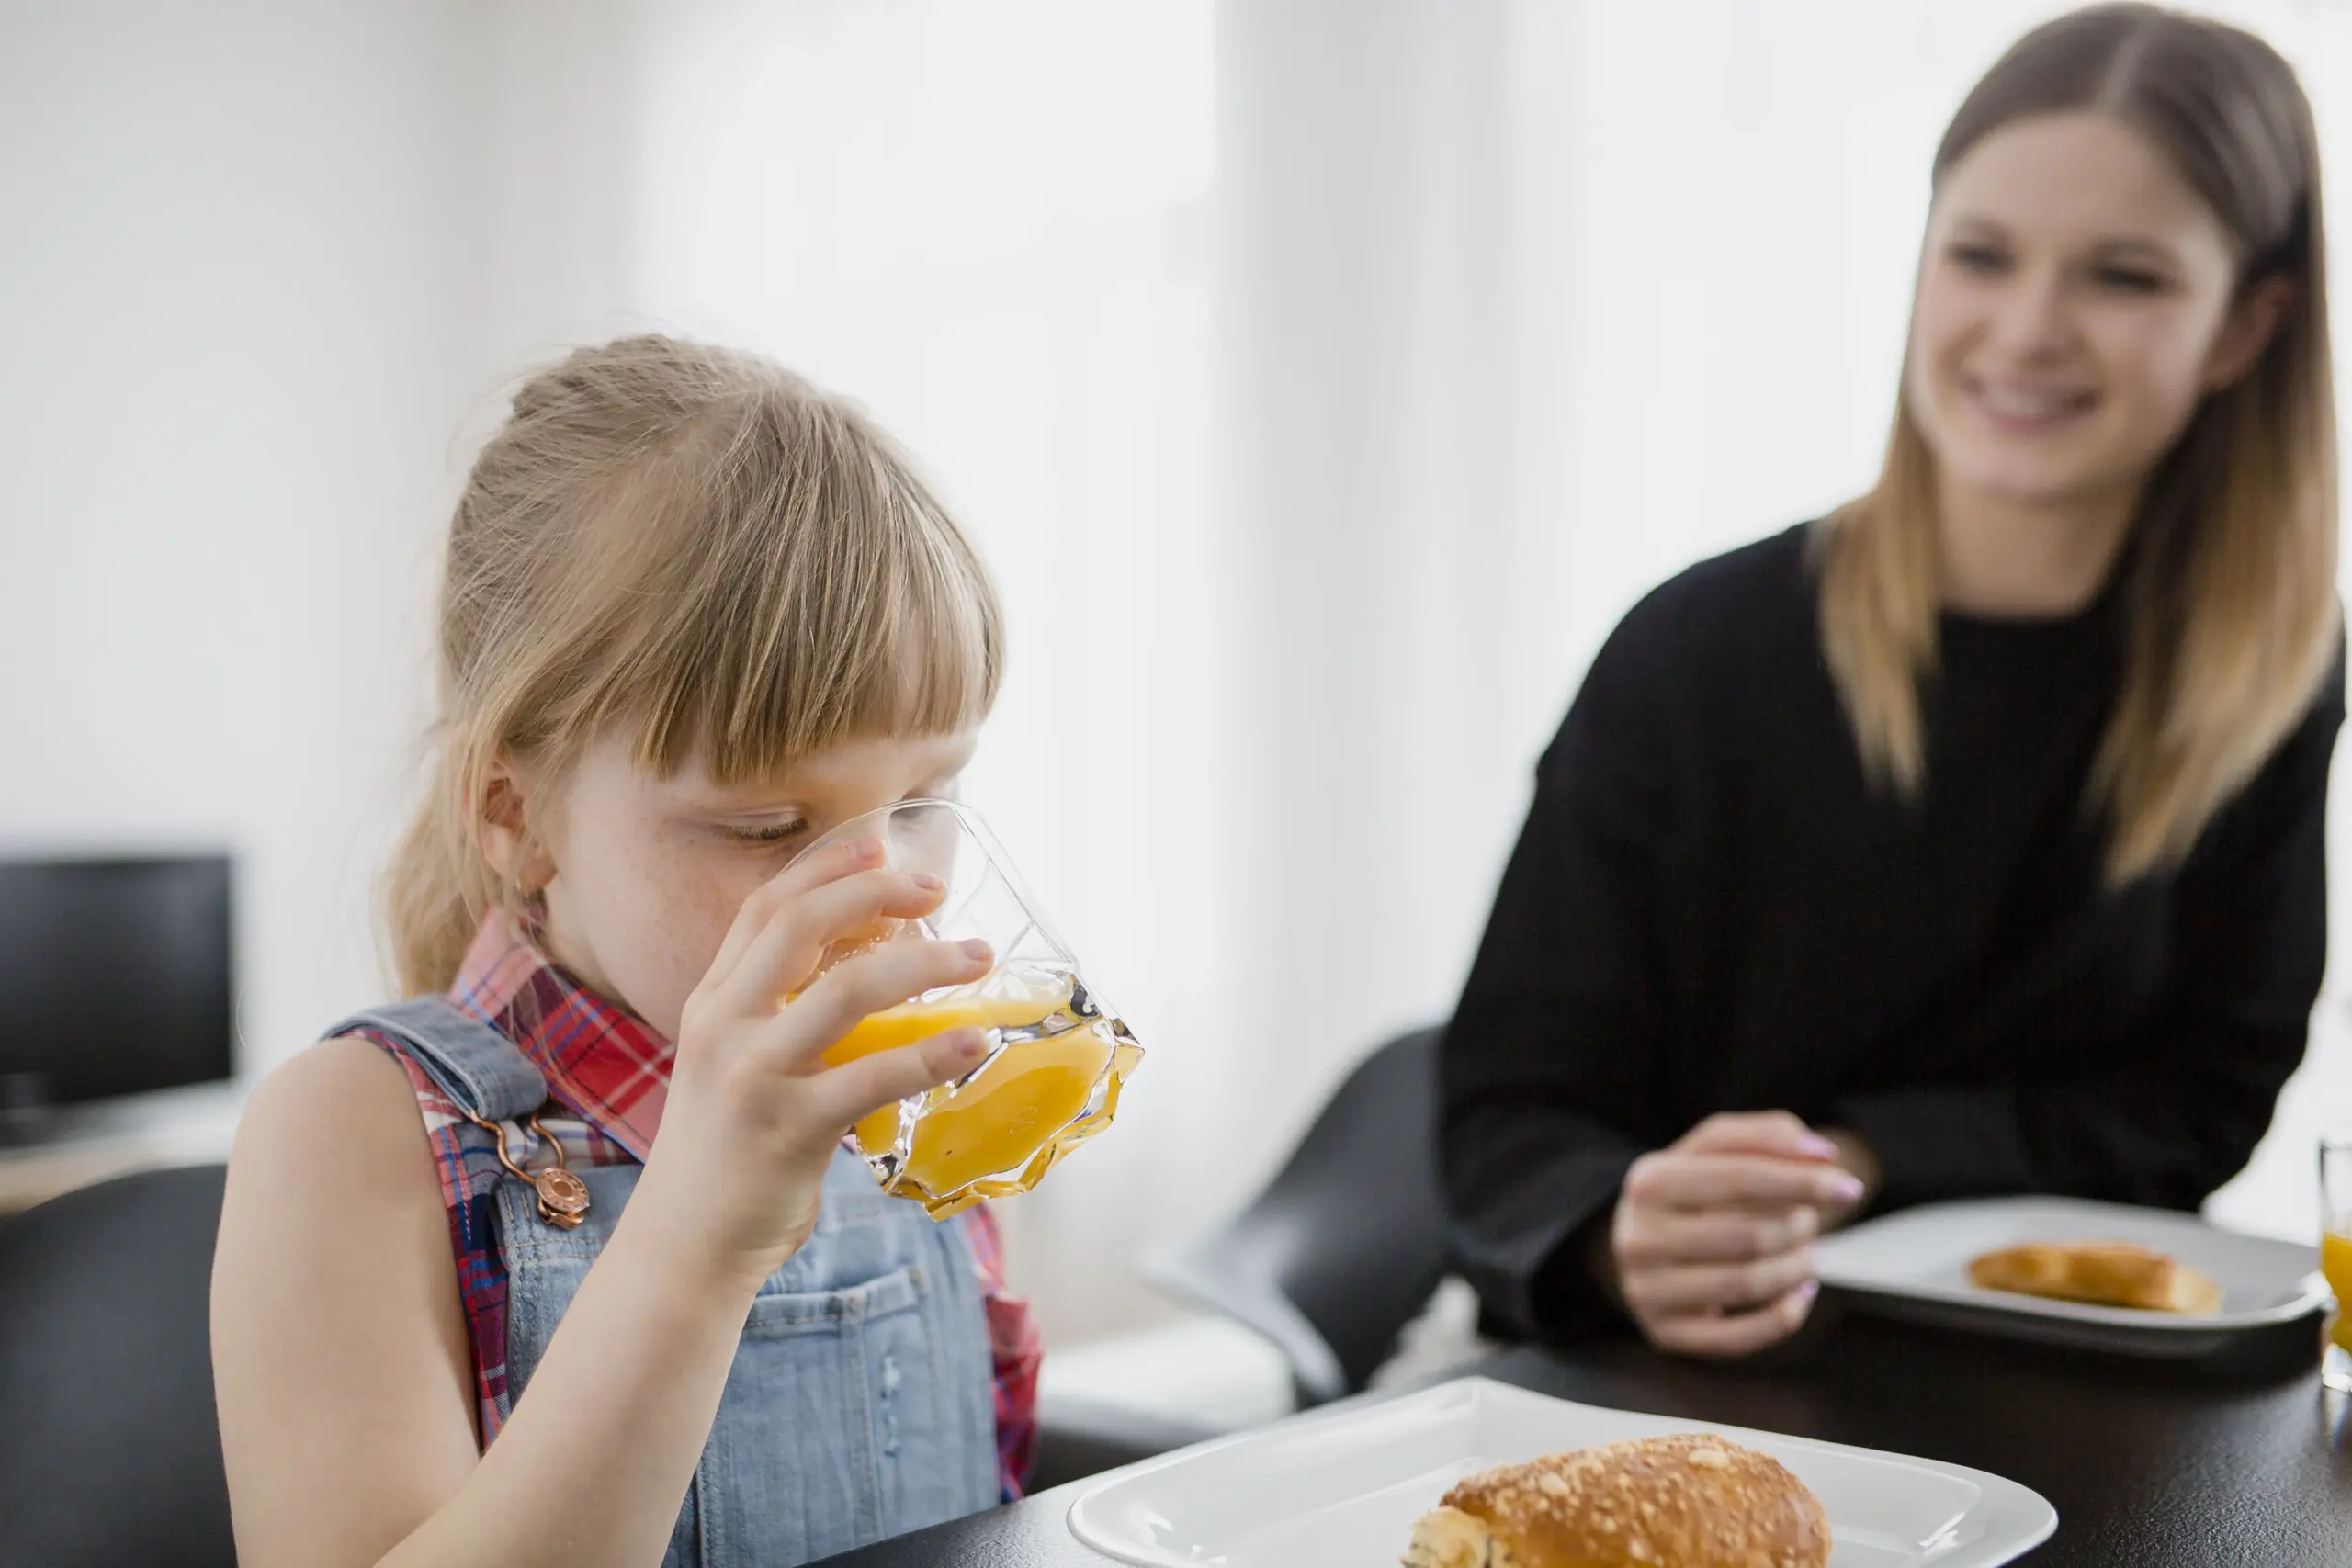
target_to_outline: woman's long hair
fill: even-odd
[[[2165,149],[2238,245],[2240,290],[2279,276],[2294,285],[2291,310],[2250,371],[2206,399],[2147,484],[2121,588],[2129,624],[2124,684],[2099,753],[2091,788],[2109,829],[2108,878],[2116,885],[2183,860],[2217,810],[2248,782],[2305,713],[2335,652],[2337,636],[2335,436],[2317,144],[2310,106],[2289,63],[2259,39],[2225,24],[2147,5],[2102,5],[2064,16],[2025,36],[1975,85],[1947,130],[1933,163],[1937,183],[1989,133],[2021,118],[2086,109],[2117,117]],[[1820,622],[1824,649],[1870,773],[1907,795],[1921,788],[1926,765],[1920,684],[1936,662],[1939,592],[1932,460],[1905,392],[1899,393],[1889,449],[1876,487],[1833,516],[1820,537]]]

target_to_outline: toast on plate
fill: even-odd
[[[2210,1277],[2162,1253],[2136,1244],[2110,1241],[2081,1241],[2065,1243],[2032,1243],[1985,1253],[1970,1261],[1970,1281],[1981,1288],[2082,1303],[2189,1315],[2210,1315],[2221,1310],[2222,1288]]]

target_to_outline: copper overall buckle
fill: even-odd
[[[460,1106],[461,1112],[475,1124],[492,1132],[496,1141],[496,1157],[508,1174],[530,1185],[536,1193],[537,1213],[543,1223],[565,1230],[577,1229],[590,1206],[590,1194],[583,1180],[569,1169],[561,1143],[544,1128],[537,1112],[527,1120],[531,1132],[551,1150],[555,1163],[532,1173],[511,1158],[504,1124],[489,1122]]]

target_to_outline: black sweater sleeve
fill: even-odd
[[[1674,818],[1672,767],[1657,691],[1671,651],[1669,619],[1646,604],[1626,618],[1599,656],[1538,772],[1534,797],[1442,1053],[1440,1156],[1457,1262],[1503,1329],[1525,1337],[1614,1310],[1579,1265],[1585,1226],[1604,1222],[1630,1161],[1658,1141],[1651,1087],[1657,989],[1652,900]]]
[[[2333,750],[2346,710],[2341,649],[2335,667],[2305,718],[2247,788],[2218,816],[2180,874],[2166,1004],[2116,1060],[2045,1075],[2024,1073],[1990,1081],[1918,1084],[1851,1096],[1838,1109],[1838,1120],[1869,1143],[1883,1166],[1881,1204],[1894,1206],[1985,1193],[2035,1191],[2191,1210],[2244,1166],[2268,1124],[2278,1091],[2301,1057],[2326,956],[2324,817]]]

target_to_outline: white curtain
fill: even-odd
[[[1526,773],[1599,641],[1634,596],[1689,561],[1819,512],[1868,481],[1888,418],[1934,139],[1968,84],[2019,30],[2064,6],[2028,0],[806,0],[506,2],[491,26],[482,339],[502,359],[601,331],[668,324],[762,347],[867,402],[933,470],[997,567],[1012,613],[1013,670],[967,793],[998,825],[1088,966],[1153,1049],[1116,1130],[1009,1211],[1016,1269],[1065,1342],[1148,1311],[1126,1269],[1137,1249],[1206,1224],[1268,1171],[1347,1065],[1385,1032],[1442,1016],[1462,977],[1525,799]],[[2308,1132],[2350,1077],[2331,999],[2314,1061],[2256,1170],[2220,1203],[2233,1221],[2297,1230]],[[2339,6],[2228,5],[2300,61],[2324,121],[2352,73],[2352,25]]]

